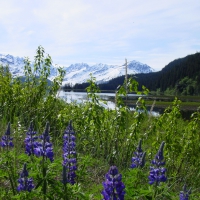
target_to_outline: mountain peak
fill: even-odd
[[[124,67],[117,65],[111,65],[100,63],[89,65],[86,63],[74,63],[67,67],[64,67],[66,74],[64,78],[63,85],[66,84],[73,84],[87,82],[87,81],[90,77],[90,72],[96,79],[97,83],[102,83],[107,82],[112,79],[125,74],[125,67]],[[4,65],[9,65],[11,73],[12,73],[14,77],[21,76],[25,75],[24,74],[24,59],[19,57],[15,57],[9,54],[6,55],[0,54],[0,64]],[[147,73],[156,71],[147,65],[134,60],[128,63],[127,70],[128,74]],[[53,65],[51,67],[51,74],[49,78],[51,80],[53,80],[57,74],[57,69],[58,68]]]

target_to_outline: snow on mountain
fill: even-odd
[[[24,62],[24,58],[16,57],[13,56],[8,54],[6,55],[0,54],[0,65],[6,66],[7,64],[9,67],[10,71],[13,75],[15,77],[24,76],[24,66],[25,66]],[[50,70],[50,78],[48,79],[52,80],[56,75],[57,77],[57,68],[53,66],[52,66]]]
[[[5,65],[9,65],[10,66],[10,70],[14,77],[17,76],[21,76],[25,73],[22,72],[24,71],[23,68],[25,67],[23,67],[24,65],[23,58],[18,57],[14,57],[14,56],[7,54],[9,55],[4,55],[0,54],[0,65],[7,66]]]
[[[96,79],[97,83],[100,83],[107,82],[112,79],[125,74],[125,66],[101,64],[103,63],[101,63],[93,65],[89,65],[85,63],[79,63],[71,65],[70,66],[66,68],[66,74],[62,85],[70,83],[73,85],[77,83],[82,83],[87,81],[90,77],[90,72]],[[149,66],[136,61],[132,61],[128,63],[127,69],[127,73],[129,74],[148,73],[156,71]]]
[[[89,65],[85,63],[75,63],[77,64],[73,64],[68,67],[64,67],[63,69],[66,70],[66,74],[64,78],[63,85],[67,84],[71,84],[73,85],[77,83],[82,83],[87,81],[90,77],[90,72],[96,79],[97,83],[101,83],[106,82],[112,79],[125,74],[125,66],[101,64],[103,63],[101,63],[93,65]],[[12,73],[14,77],[21,76],[25,75],[24,74],[24,59],[19,57],[15,57],[11,55],[4,55],[0,54],[0,65],[9,65],[11,73]],[[133,61],[129,62],[127,68],[127,74],[148,73],[156,71],[149,66],[133,60]],[[57,66],[52,65],[50,71],[51,71],[49,79],[52,80],[57,76]]]

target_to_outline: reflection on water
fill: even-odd
[[[88,98],[86,92],[65,92],[61,90],[60,90],[58,94],[58,96],[64,100],[68,103],[70,103],[75,102],[79,104],[79,103],[83,103],[90,100]],[[102,101],[100,101],[100,105],[108,109],[115,109],[115,103],[109,100],[115,98],[115,93],[98,93],[97,95],[99,96]],[[151,115],[155,116],[159,116],[159,112],[152,111],[151,114]],[[140,95],[132,94],[127,95],[129,96],[136,97]],[[134,106],[133,106],[129,108],[131,109],[129,110],[135,110]]]
[[[87,93],[83,92],[69,92],[59,91],[59,92],[58,96],[63,99],[68,103],[74,102],[79,103],[83,103],[89,100],[87,96]],[[115,108],[115,104],[111,101],[109,101],[110,96],[111,97],[113,97],[116,95],[113,93],[98,93],[99,98],[105,102],[100,101],[99,103],[101,103],[99,104],[106,108],[113,109]]]
[[[87,93],[79,92],[81,93],[77,92],[65,92],[61,90],[60,89],[58,96],[63,99],[68,103],[74,102],[81,103],[83,103],[86,99],[87,101]]]

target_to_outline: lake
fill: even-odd
[[[150,113],[154,116],[158,116],[163,113],[166,108],[170,105],[171,106],[173,101],[175,97],[173,96],[153,96],[149,95],[151,96],[143,96],[147,101],[151,99],[151,103],[147,104],[147,110],[150,110],[153,102],[155,100],[156,102],[152,112]],[[76,92],[70,91],[72,92],[66,92],[62,90],[58,91],[58,96],[63,99],[68,103],[74,102],[79,103],[83,103],[87,101],[88,101],[87,94],[86,92]],[[198,97],[192,97],[186,96],[188,97],[179,97],[180,100],[184,102],[185,101],[192,102],[196,101],[197,102],[196,106],[192,106],[190,102],[188,105],[190,106],[181,106],[181,113],[183,118],[187,120],[189,120],[192,113],[196,111],[198,106],[200,106],[200,98]],[[106,101],[106,104],[102,102],[99,103],[104,107],[108,109],[115,109],[115,93],[98,93],[98,97],[99,96],[101,100]],[[140,95],[133,94],[129,94],[127,98],[127,106],[129,106],[130,110],[134,110],[135,108],[135,103]],[[168,102],[168,104],[164,103]]]
[[[77,103],[83,103],[87,101],[88,101],[87,94],[86,92],[76,92],[70,91],[72,92],[66,92],[62,90],[61,89],[58,93],[58,97],[62,98],[64,100],[68,103],[76,102]],[[115,93],[98,93],[97,95],[99,96],[101,100],[106,101],[106,104],[102,102],[99,103],[104,107],[108,109],[115,109]],[[127,98],[130,99],[137,99],[137,98],[142,95],[133,94],[129,94]],[[159,116],[159,111],[153,111],[150,113],[154,116]],[[135,105],[131,104],[128,104],[126,105],[130,107],[130,110],[135,110]],[[149,109],[150,111],[150,108]]]

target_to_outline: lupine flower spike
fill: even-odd
[[[39,143],[35,141],[39,138],[36,135],[35,137],[36,133],[33,128],[33,121],[32,123],[31,121],[30,126],[27,133],[26,132],[26,137],[24,141],[25,143],[25,152],[28,156],[33,155],[34,155],[34,148],[36,148],[38,144]]]
[[[40,138],[42,141],[40,144],[39,141],[34,149],[34,154],[39,157],[40,156],[45,156],[45,157],[50,159],[50,160],[52,163],[54,159],[53,156],[54,156],[53,152],[52,143],[50,142],[49,129],[49,124],[47,121],[44,133],[40,136]]]
[[[9,148],[7,147],[14,147],[13,141],[12,143],[13,138],[10,137],[11,133],[10,128],[10,123],[9,121],[6,132],[5,133],[3,137],[2,135],[2,140],[0,144],[3,148],[5,147]]]
[[[73,185],[75,182],[76,173],[75,172],[77,169],[76,150],[75,149],[76,145],[75,140],[76,140],[75,135],[75,133],[72,126],[72,121],[70,121],[64,133],[63,140],[63,184],[69,183]]]
[[[180,198],[180,200],[189,200],[189,196],[191,193],[191,187],[188,191],[186,188],[186,185],[183,186],[183,191],[181,191],[179,196]]]
[[[25,163],[22,171],[20,175],[20,178],[18,180],[19,185],[18,185],[17,189],[19,192],[24,191],[26,191],[31,192],[31,191],[34,187],[33,180],[32,178],[28,178],[28,172],[26,168],[26,163]]]
[[[104,189],[101,194],[104,196],[103,200],[124,200],[125,190],[124,192],[125,186],[122,181],[122,175],[118,173],[118,170],[116,166],[111,166],[108,173],[107,173],[105,177],[106,179],[104,183],[103,181],[103,185]]]
[[[166,172],[166,168],[160,166],[164,166],[165,164],[163,153],[163,150],[165,142],[162,142],[159,149],[157,154],[156,154],[155,158],[152,162],[152,163],[154,166],[153,168],[151,165],[150,170],[150,174],[148,178],[149,178],[149,184],[154,184],[155,182],[157,186],[160,182],[165,182],[167,179],[165,174]]]
[[[134,155],[136,156],[132,157],[132,162],[130,167],[133,168],[144,167],[145,163],[145,158],[146,152],[143,152],[143,151],[141,147],[142,140],[140,139],[138,146],[135,152],[134,151]]]

